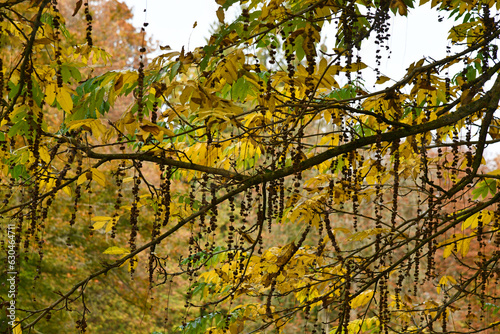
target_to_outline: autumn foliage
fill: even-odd
[[[440,59],[425,58],[408,65],[402,78],[388,78],[379,71],[390,50],[391,16],[412,15],[412,9],[428,2],[408,0],[387,1],[283,0],[250,1],[218,0],[218,27],[204,46],[189,50],[168,51],[148,61],[149,42],[144,33],[131,31],[128,8],[118,1],[16,1],[0,3],[0,166],[2,175],[1,240],[6,264],[1,275],[9,289],[0,299],[8,317],[15,303],[15,320],[2,322],[2,330],[19,332],[64,330],[70,332],[247,333],[272,331],[289,333],[495,333],[499,327],[500,195],[497,190],[500,171],[487,164],[483,153],[499,141],[500,64],[497,59],[500,1],[431,1],[431,7],[456,23],[448,34],[447,57]],[[94,19],[117,14],[118,34]],[[323,45],[322,35],[327,29],[335,45]],[[231,23],[225,13],[234,6],[239,14]],[[377,47],[373,55],[362,48],[373,39]]]

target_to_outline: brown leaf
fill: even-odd
[[[140,127],[143,131],[154,134],[155,135],[159,134],[160,130],[158,126],[145,125],[141,125]]]
[[[39,39],[35,39],[34,44],[37,45],[46,45],[51,43],[52,41],[48,38],[41,38]]]
[[[73,16],[75,16],[78,12],[80,9],[82,5],[82,0],[78,0],[76,3],[74,11],[72,15]]]
[[[166,83],[155,83],[152,85],[155,90],[155,98],[159,98],[167,88],[165,84]]]
[[[196,104],[201,105],[203,101],[201,98],[193,97],[192,96],[191,101],[194,102]]]
[[[122,88],[123,84],[123,75],[120,74],[118,78],[119,79],[116,79],[114,86],[114,90],[117,91]]]
[[[283,247],[281,251],[283,252],[278,256],[278,257],[276,261],[276,265],[281,266],[285,264],[290,260],[291,256],[295,253],[296,249],[294,242],[291,243]]]
[[[464,90],[460,98],[461,105],[466,105],[470,103],[475,95],[477,94],[477,89],[472,88],[470,89]]]
[[[216,12],[217,17],[220,23],[224,23],[225,16],[224,11],[222,7],[219,7],[217,11]]]
[[[322,297],[322,303],[324,308],[325,306],[325,308],[329,305],[333,303],[333,302],[337,300],[336,299],[335,297],[326,297],[328,296]]]
[[[395,10],[397,9],[400,15],[405,16],[407,15],[407,6],[403,0],[392,0],[391,3],[391,9]]]
[[[255,242],[255,240],[247,233],[240,229],[237,230],[237,231],[243,239],[249,243],[254,244]]]
[[[193,62],[194,58],[193,54],[191,53],[193,52],[188,52],[182,60],[181,60],[183,64],[191,64]]]

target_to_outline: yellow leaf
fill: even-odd
[[[106,225],[107,223],[107,221],[103,221],[105,220],[101,221],[97,221],[97,222],[93,224],[93,229],[96,230],[100,229]]]
[[[367,290],[351,300],[350,305],[351,303],[351,308],[356,308],[364,305],[368,303],[373,298],[374,292],[373,290]]]
[[[446,246],[444,251],[443,252],[443,258],[445,259],[450,256],[454,247],[454,244],[451,244]]]
[[[113,226],[115,226],[117,222],[120,217],[118,216],[114,217],[107,225],[105,231],[107,233],[112,231]]]
[[[70,113],[73,108],[73,102],[71,96],[71,95],[68,89],[64,87],[60,88],[57,88],[57,100],[59,103],[62,109],[67,112]]]
[[[166,133],[169,137],[175,136],[174,132],[166,128],[153,123],[146,120],[143,120],[141,125],[139,127],[145,132],[150,133],[159,141],[163,141],[163,137]]]
[[[109,232],[113,229],[112,228],[116,223],[119,218],[118,216],[114,217],[104,216],[96,216],[92,218],[92,221],[96,221],[97,222],[93,225],[93,229],[96,230],[100,229],[106,225],[107,224],[105,231],[105,232]]]
[[[104,174],[102,172],[95,168],[91,168],[91,171],[93,176],[93,180],[94,180],[102,186],[106,186],[106,178]]]
[[[468,253],[470,247],[470,243],[472,238],[468,238],[466,239],[461,241],[461,246],[460,248],[462,257],[466,257]]]
[[[219,279],[219,277],[216,272],[212,270],[213,271],[206,272],[200,275],[200,280],[204,279],[204,282],[209,283],[216,283]]]
[[[72,196],[71,188],[67,186],[63,188],[63,190],[67,195]]]
[[[115,246],[111,246],[113,247],[110,247],[103,252],[103,254],[128,254],[130,253],[128,249]]]
[[[95,216],[90,220],[95,221],[106,221],[113,220],[113,217],[105,216]]]
[[[270,273],[274,273],[278,272],[279,268],[276,264],[271,264],[268,268],[267,266],[267,271]]]
[[[286,277],[282,274],[280,274],[279,276],[278,274],[277,281],[279,283],[283,283],[285,281]]]
[[[134,178],[132,177],[126,177],[128,178],[124,178],[122,182],[125,183],[132,182]]]
[[[378,84],[382,84],[388,81],[389,80],[391,79],[385,76],[380,76],[376,82],[374,83]]]
[[[15,334],[22,334],[22,328],[21,324],[19,320],[20,319],[16,317],[16,321],[15,319],[12,329],[12,333]]]
[[[479,222],[479,218],[481,217],[481,221],[483,225],[483,226],[488,224],[492,221],[494,214],[492,211],[487,210],[483,210],[483,211],[478,212],[466,219],[462,224],[462,231],[470,227],[472,229],[476,229],[478,226]]]
[[[56,85],[54,84],[48,84],[45,90],[45,101],[50,105],[52,105],[54,102],[56,95]]]
[[[91,129],[90,128],[91,123],[94,122],[94,119],[86,119],[82,120],[78,120],[72,121],[67,124],[68,130],[73,130],[78,128],[83,127],[87,130]]]
[[[242,321],[238,321],[233,322],[229,327],[230,334],[238,334],[242,332],[244,328],[244,322]]]
[[[94,137],[99,138],[103,136],[106,133],[107,129],[102,123],[100,120],[94,119],[91,123],[90,121],[90,126]]]
[[[453,276],[446,275],[440,278],[439,284],[437,288],[437,292],[440,293],[441,291],[441,286],[449,285],[457,283]],[[449,283],[451,284],[448,284]]]
[[[138,76],[138,74],[134,71],[130,71],[123,75],[123,85],[129,84],[130,83],[137,82]]]
[[[50,156],[46,147],[42,146],[39,149],[39,153],[40,157],[45,163],[49,163],[50,161]]]
[[[82,184],[86,181],[88,180],[87,175],[87,173],[84,173],[80,175],[77,180],[77,185],[81,185]]]
[[[332,231],[336,232],[337,231],[345,233],[346,235],[350,235],[351,234],[351,230],[350,230],[346,228],[340,227],[335,227],[337,228],[332,228]]]
[[[446,275],[442,277],[440,281],[440,284],[447,284],[449,282],[453,283],[451,284],[456,284],[457,282],[454,277],[449,275]]]

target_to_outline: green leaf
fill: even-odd
[[[486,180],[479,182],[476,187],[472,190],[473,199],[477,199],[481,196],[484,200],[488,195],[489,194],[494,195],[496,194],[497,186],[497,181],[493,179],[486,179]]]

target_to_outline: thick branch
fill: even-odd
[[[164,158],[147,153],[102,154],[88,150],[86,153],[89,158],[98,159],[103,159],[107,161],[116,160],[134,160],[154,162],[154,163],[163,164],[188,170],[192,170],[225,177],[229,179],[234,179],[240,181],[244,181],[245,176],[228,170],[201,165],[177,160],[166,158]]]

